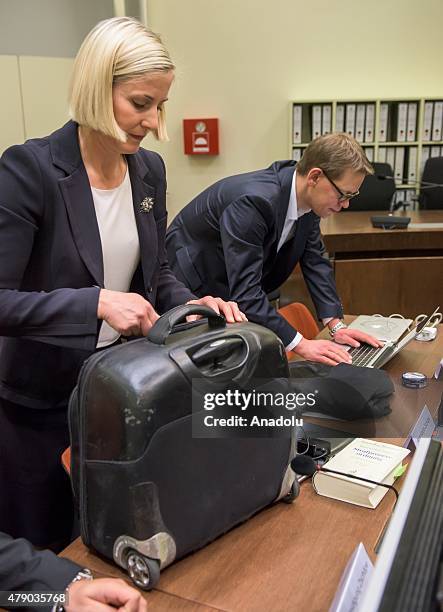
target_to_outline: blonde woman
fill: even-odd
[[[99,23],[85,39],[75,60],[70,93],[71,121],[48,137],[31,140],[5,151],[0,166],[0,529],[16,537],[24,536],[36,545],[58,548],[70,539],[72,511],[69,482],[60,466],[60,453],[69,444],[66,405],[82,363],[93,351],[119,342],[121,336],[145,335],[161,313],[172,307],[192,300],[222,312],[229,322],[244,320],[236,304],[207,296],[198,300],[170,271],[164,249],[166,222],[166,184],[164,163],[158,154],[140,148],[141,141],[151,132],[160,140],[167,139],[164,111],[175,68],[160,38],[132,18],[114,18]]]

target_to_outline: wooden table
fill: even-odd
[[[374,549],[393,507],[393,498],[389,493],[375,511],[316,496],[309,481],[304,481],[299,498],[291,505],[280,503],[270,507],[201,550],[177,562],[163,571],[156,590],[146,594],[150,610],[186,610],[200,612],[214,610],[256,612],[284,612],[288,611],[326,612],[331,603],[342,573],[350,556],[359,542],[363,542],[372,560],[376,557]],[[397,384],[392,414],[378,421],[376,432],[386,438],[389,432],[401,430],[403,437],[396,433],[397,443],[401,444],[410,426],[426,402],[435,415],[443,384],[440,380],[423,391],[406,389]],[[431,376],[443,353],[443,326],[440,326],[439,336],[434,342],[425,344],[414,341],[399,355],[386,367],[395,383],[403,369],[420,370]],[[117,576],[128,579],[117,567],[89,552],[78,539],[65,550],[63,555],[93,570],[97,576]]]
[[[326,248],[333,263],[338,293],[341,298],[345,312],[358,312],[366,314],[380,313],[386,316],[395,312],[413,318],[420,313],[432,312],[438,304],[443,306],[443,226],[431,228],[424,226],[402,230],[387,230],[372,227],[370,216],[384,214],[379,211],[350,211],[333,215],[321,221],[321,228]],[[443,210],[397,212],[394,216],[410,216],[412,224],[443,223]]]
[[[326,611],[331,603],[345,565],[359,541],[363,542],[371,558],[375,559],[374,547],[392,509],[393,499],[388,494],[375,511],[320,497],[315,494],[309,481],[304,481],[299,499],[292,505],[280,503],[265,510],[196,553],[163,570],[157,589],[146,595],[150,610],[188,610],[213,610],[268,612],[292,611],[315,612]],[[78,539],[65,550],[63,555],[91,569],[100,576],[128,577],[114,566],[92,555]]]
[[[437,380],[433,377],[437,365],[443,357],[443,325],[439,325],[437,339],[431,342],[412,341],[382,369],[388,372],[395,387],[395,391],[390,404],[392,411],[389,415],[378,419],[352,421],[354,422],[309,418],[311,422],[327,427],[344,431],[356,436],[376,438],[400,438],[405,439],[424,406],[427,405],[436,423],[437,421],[437,412],[443,393],[443,380]],[[401,382],[401,375],[407,371],[418,371],[428,376],[428,386],[423,389],[413,389],[405,388]],[[323,330],[319,337],[328,338],[327,331]],[[349,323],[355,316],[345,316],[345,321]]]

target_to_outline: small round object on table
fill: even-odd
[[[427,386],[427,377],[423,374],[419,372],[406,372],[402,374],[402,383],[405,387],[414,389],[423,388]]]

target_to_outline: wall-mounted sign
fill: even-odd
[[[217,118],[203,118],[198,119],[183,119],[184,141],[184,152],[188,155],[219,155],[218,120]]]

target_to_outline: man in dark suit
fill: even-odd
[[[281,338],[287,350],[292,350],[307,359],[333,365],[351,360],[347,352],[336,343],[358,346],[360,340],[378,346],[377,340],[356,330],[349,330],[342,321],[343,311],[336,289],[332,268],[325,255],[319,227],[320,219],[349,206],[349,200],[357,194],[365,176],[374,172],[360,145],[346,134],[329,134],[313,141],[307,148],[302,159],[297,165],[292,161],[276,162],[266,169],[226,178],[209,187],[186,206],[177,216],[168,229],[166,242],[169,261],[174,273],[197,295],[210,293],[236,301],[249,320],[270,328]],[[299,261],[319,318],[327,325],[336,342],[304,339],[268,302],[267,293],[274,291],[287,279]]]
[[[67,559],[60,558],[48,550],[37,551],[24,539],[13,539],[0,531],[0,591],[7,591],[13,593],[31,592],[35,594],[40,593],[63,592],[69,585],[69,594],[68,601],[64,606],[65,612],[104,612],[114,610],[126,605],[125,609],[135,612],[146,612],[147,604],[138,591],[130,587],[122,580],[110,579],[92,580],[92,574]],[[45,606],[40,605],[37,609],[43,612],[53,609],[55,601]],[[12,607],[13,602],[2,601],[1,605],[7,608]],[[25,609],[34,608],[30,604]]]

